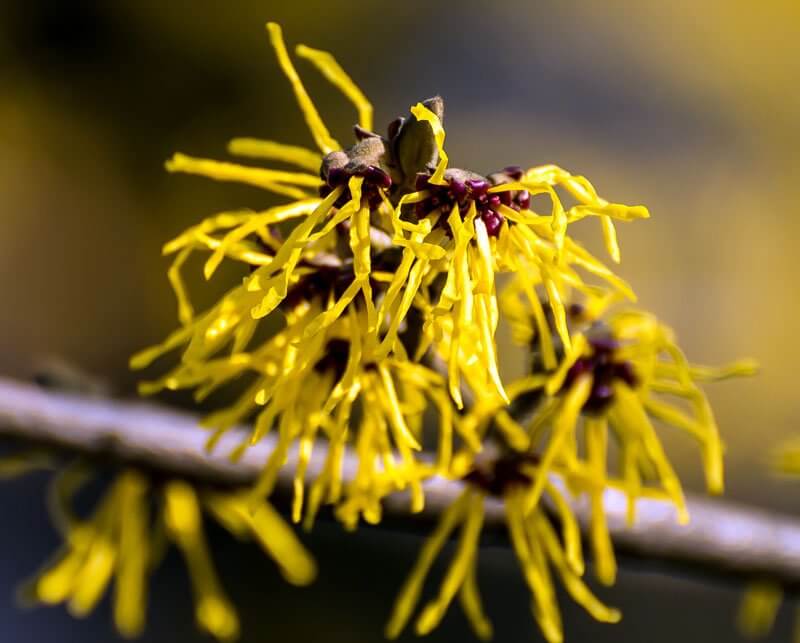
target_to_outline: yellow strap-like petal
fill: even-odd
[[[423,545],[416,562],[399,593],[393,608],[391,616],[385,628],[385,636],[389,639],[394,639],[398,637],[408,621],[421,593],[424,581],[438,554],[444,546],[451,533],[462,519],[469,506],[471,499],[471,494],[467,489],[442,513],[436,528]]]
[[[610,586],[615,583],[617,570],[616,560],[607,524],[604,501],[604,490],[606,479],[608,431],[608,425],[606,419],[587,418],[585,424],[586,446],[587,456],[596,486],[590,490],[591,513],[590,522],[590,539],[595,561],[595,574],[598,580],[605,585]]]
[[[239,630],[239,622],[234,608],[223,592],[216,575],[202,530],[200,507],[194,490],[186,482],[172,481],[166,484],[164,492],[165,502],[165,521],[171,537],[184,556],[191,580],[195,596],[195,614],[197,622],[201,627],[221,640],[227,641],[237,638]]]
[[[234,138],[228,144],[228,152],[234,155],[269,160],[280,161],[297,166],[315,173],[319,172],[322,160],[322,156],[318,153],[303,147],[288,145],[273,141],[250,138]]]
[[[252,215],[249,219],[225,235],[223,239],[214,244],[208,244],[208,248],[215,250],[204,266],[204,277],[209,279],[221,263],[227,253],[243,240],[251,234],[266,230],[268,226],[294,217],[311,215],[319,206],[322,200],[316,199],[305,199],[288,205],[272,208],[262,213]],[[251,253],[251,256],[241,256],[243,260],[254,265],[270,265],[274,260],[274,256],[267,256],[265,262],[255,253]]]
[[[141,633],[145,625],[147,585],[150,561],[149,509],[147,495],[148,486],[146,478],[132,469],[122,474],[120,499],[119,559],[114,598],[114,620],[121,634],[126,637],[134,637]]]
[[[312,62],[324,76],[348,98],[357,109],[359,117],[359,126],[368,131],[372,131],[373,107],[367,98],[329,52],[314,49],[301,44],[297,46],[295,51],[297,55]]]
[[[483,494],[472,491],[470,495],[469,505],[466,510],[467,514],[457,548],[452,561],[443,581],[437,598],[429,602],[423,610],[416,623],[416,634],[421,636],[430,633],[439,623],[443,617],[449,605],[473,567],[477,553],[477,548],[484,517]]]
[[[572,598],[587,610],[592,617],[599,621],[607,623],[618,623],[621,619],[621,614],[619,610],[606,606],[593,594],[589,588],[573,570],[568,566],[558,538],[548,520],[544,515],[537,515],[535,519],[538,533],[543,541],[544,548],[560,575],[565,587]]]
[[[642,405],[636,393],[624,385],[619,384],[614,387],[614,394],[617,399],[610,411],[612,420],[623,427],[634,436],[638,436],[644,450],[657,472],[665,491],[670,495],[678,513],[678,519],[681,524],[687,523],[689,518],[680,481],[671,464]]]
[[[166,164],[167,170],[171,172],[179,172],[207,177],[219,181],[238,182],[258,187],[297,199],[303,199],[311,196],[304,191],[290,186],[298,186],[316,189],[321,185],[321,179],[316,175],[304,173],[275,170],[245,166],[232,163],[192,157],[178,153],[173,156]]]
[[[178,317],[181,324],[185,326],[191,322],[194,314],[193,308],[190,302],[186,288],[180,273],[181,268],[190,255],[192,248],[188,246],[179,252],[168,270],[168,278],[175,294],[178,306]]]
[[[270,40],[275,52],[280,66],[291,85],[298,103],[317,146],[325,154],[341,149],[339,143],[330,135],[319,114],[304,87],[291,61],[284,42],[280,26],[271,22],[266,25]]]
[[[461,587],[459,594],[462,607],[472,628],[475,633],[481,640],[486,641],[491,640],[493,633],[493,629],[491,623],[484,612],[478,588],[476,568],[477,568],[477,557],[473,561]]]
[[[578,378],[566,393],[562,401],[561,407],[556,417],[550,439],[542,456],[533,485],[526,495],[525,509],[528,514],[537,504],[547,482],[550,469],[553,463],[560,454],[563,442],[575,431],[581,410],[591,392],[592,384],[592,377],[587,374]]]
[[[244,493],[215,493],[207,495],[206,502],[218,515],[229,513],[246,529],[254,535],[267,554],[276,562],[287,581],[295,585],[309,585],[316,577],[317,570],[315,561],[299,540],[291,528],[269,502],[260,502],[252,512],[248,495]]]
[[[579,576],[583,575],[585,567],[583,559],[580,528],[573,509],[568,503],[560,491],[555,485],[548,483],[546,489],[548,496],[552,501],[561,524],[562,538],[564,545],[565,560],[572,572]]]

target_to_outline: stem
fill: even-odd
[[[246,485],[254,482],[276,443],[272,435],[246,451],[236,464],[226,457],[250,433],[243,426],[226,433],[211,454],[204,449],[208,433],[193,414],[169,409],[151,403],[119,401],[47,391],[35,386],[0,377],[0,436],[138,466],[162,473],[220,485]],[[677,525],[674,508],[663,502],[645,499],[638,501],[636,525],[626,527],[626,499],[620,491],[607,490],[604,500],[609,528],[619,555],[646,560],[648,564],[665,564],[671,568],[689,568],[707,575],[740,578],[770,578],[792,589],[800,589],[800,520],[724,501],[688,496],[687,504],[692,520],[688,526]],[[464,483],[436,478],[426,483],[426,508],[414,518],[414,524],[434,522],[460,494]],[[488,498],[486,505],[485,529],[504,535],[504,512],[502,502]],[[409,518],[408,496],[402,493],[389,496],[384,503],[387,516]],[[290,492],[296,457],[294,451],[281,472],[278,493],[284,497]],[[588,524],[589,499],[581,498],[570,501],[585,531]],[[343,476],[346,482],[356,474],[356,454],[347,452],[344,459]],[[308,467],[309,479],[321,473],[325,455],[318,448]]]

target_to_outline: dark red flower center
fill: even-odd
[[[583,407],[583,411],[592,414],[599,414],[606,410],[613,401],[614,393],[614,383],[618,380],[631,387],[635,387],[638,381],[631,362],[616,358],[616,352],[620,344],[610,335],[605,334],[593,337],[589,340],[591,351],[590,355],[579,358],[568,371],[560,391],[567,391],[582,375],[591,374],[592,378],[592,387],[589,397]]]
[[[447,216],[457,204],[462,216],[466,214],[472,204],[476,206],[478,216],[485,226],[489,236],[498,236],[505,218],[500,211],[502,205],[517,211],[528,208],[530,204],[530,194],[524,190],[518,190],[490,193],[489,190],[494,186],[518,180],[522,177],[522,169],[516,166],[509,166],[501,172],[491,174],[488,178],[468,171],[453,168],[446,171],[444,177],[446,185],[430,184],[430,176],[426,174],[418,174],[415,189],[428,191],[431,195],[416,205],[416,213],[418,217],[426,216],[431,212],[438,209]]]

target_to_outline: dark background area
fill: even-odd
[[[100,2],[0,2],[0,283],[6,305],[0,336],[0,373],[26,378],[49,356],[58,356],[106,379],[119,395],[133,395],[137,377],[126,369],[129,353],[161,339],[177,322],[159,247],[182,229],[217,210],[268,205],[272,198],[257,190],[164,173],[162,162],[175,151],[221,158],[228,138],[245,135],[310,145],[311,141],[266,40],[264,21],[280,21],[288,41],[330,50],[373,101],[379,127],[420,99],[439,92],[447,99],[447,148],[453,163],[483,171],[513,163],[535,165],[552,162],[587,176],[609,200],[649,205],[653,219],[621,228],[622,273],[640,293],[641,303],[671,322],[691,358],[707,364],[752,355],[764,368],[756,380],[715,385],[709,392],[727,443],[729,497],[784,511],[796,511],[800,483],[775,479],[767,470],[768,452],[796,432],[797,313],[796,204],[800,57],[797,44],[798,4],[787,0],[760,7],[741,2],[590,2],[432,3],[230,2]],[[287,587],[255,546],[243,546],[209,524],[216,563],[242,618],[243,641],[379,641],[394,593],[414,558],[419,536],[366,529],[352,538],[330,523],[306,539],[319,558],[322,578],[308,590]],[[620,626],[597,624],[564,599],[567,641],[736,641],[735,612],[742,588],[666,575],[637,566],[600,595],[625,611]],[[58,544],[43,501],[46,475],[0,484],[0,641],[114,641],[107,601],[86,621],[74,621],[61,608],[19,611],[14,588],[40,565]],[[539,641],[521,579],[509,550],[491,547],[481,552],[480,583],[499,641]],[[174,550],[154,580],[144,641],[197,641],[184,565]],[[353,110],[304,64],[296,64],[337,138],[348,141]],[[702,488],[694,445],[668,433],[664,438],[690,488]],[[456,604],[430,641],[470,640]],[[203,290],[198,264],[192,292],[202,303],[226,286],[224,270]],[[787,604],[769,641],[789,641],[793,613]],[[507,337],[499,338],[510,375],[521,369]]]

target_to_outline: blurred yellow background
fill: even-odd
[[[228,139],[245,134],[307,145],[311,141],[272,55],[262,26],[267,19],[282,23],[287,40],[330,50],[373,100],[379,127],[405,111],[413,102],[439,92],[447,100],[447,145],[453,164],[485,172],[506,165],[556,163],[588,177],[609,200],[648,205],[653,218],[620,229],[623,261],[619,271],[638,291],[641,303],[672,324],[691,360],[714,364],[742,356],[757,358],[763,369],[756,379],[712,385],[709,390],[728,448],[730,496],[787,511],[799,511],[800,483],[777,480],[766,471],[769,451],[796,432],[800,407],[795,370],[800,362],[797,236],[800,226],[795,194],[800,176],[800,2],[627,2],[399,3],[346,2],[166,2],[123,0],[112,3],[68,2],[4,3],[0,10],[0,177],[0,289],[6,301],[0,345],[0,370],[11,375],[28,376],[42,356],[57,355],[109,379],[120,393],[131,394],[136,379],[126,370],[129,353],[162,337],[175,325],[175,307],[160,254],[161,244],[198,219],[221,209],[264,206],[271,198],[258,190],[165,174],[162,162],[175,151],[220,158]],[[299,69],[340,141],[355,119],[351,110],[307,65]],[[667,438],[693,488],[701,487],[698,462],[691,445]],[[211,288],[197,294],[208,303],[225,283],[220,272]],[[513,363],[508,337],[500,342]]]

